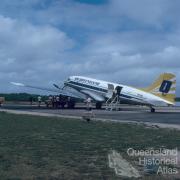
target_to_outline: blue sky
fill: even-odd
[[[11,86],[9,82],[14,81],[47,87],[51,87],[53,83],[61,84],[64,79],[71,75],[80,75],[112,81],[139,87],[148,86],[160,73],[167,72],[177,73],[177,86],[178,90],[177,94],[180,95],[179,90],[180,85],[179,81],[180,77],[180,22],[179,18],[180,13],[179,9],[180,3],[178,0],[171,1],[167,0],[139,0],[137,1],[127,0],[32,0],[2,0],[0,4],[0,84],[0,92],[15,92],[24,90]]]
[[[97,5],[100,4],[104,4],[108,2],[108,0],[74,0],[81,3],[93,4]]]

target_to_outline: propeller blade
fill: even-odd
[[[53,84],[54,87],[58,89],[62,89],[56,84]]]

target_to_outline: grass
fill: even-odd
[[[175,148],[180,148],[180,132],[173,130],[161,130],[146,128],[141,125],[136,125],[112,123],[94,122],[89,123],[79,120],[40,117],[34,116],[18,115],[3,113],[1,111],[0,116],[0,179],[69,179],[119,179],[115,174],[113,170],[108,167],[108,162],[107,155],[112,149],[122,153],[126,156],[126,152],[128,148],[132,147],[135,149],[145,149],[149,147],[159,148],[163,146],[170,149]]]

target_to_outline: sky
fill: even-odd
[[[0,93],[23,92],[28,90],[13,86],[8,82],[20,82],[31,85],[36,85],[44,87],[52,87],[53,83],[61,85],[63,81],[72,75],[80,75],[129,85],[137,87],[145,87],[151,84],[161,73],[166,72],[176,73],[177,79],[177,95],[180,95],[180,14],[180,1],[176,0],[171,1],[167,0],[140,0],[136,1],[128,0],[1,0],[0,7]],[[32,90],[27,91],[32,93]]]

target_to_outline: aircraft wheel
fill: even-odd
[[[155,111],[155,109],[153,108],[151,108],[151,112],[154,113]]]
[[[97,102],[96,105],[96,109],[101,109],[102,107],[102,103],[101,102]]]
[[[71,107],[73,110],[75,107],[75,103],[73,103]]]
[[[75,105],[75,102],[74,101],[70,101],[69,103],[68,101],[68,108],[70,109],[74,109]]]

